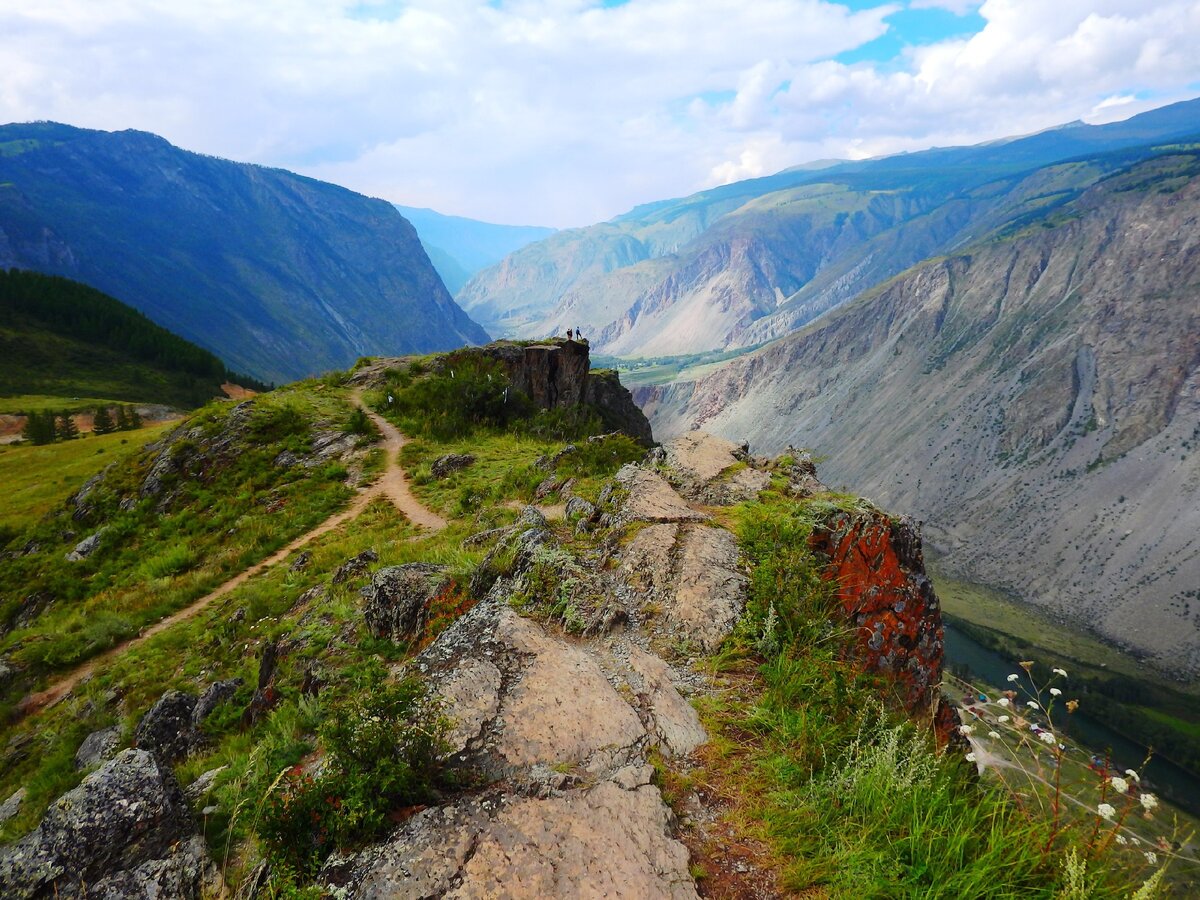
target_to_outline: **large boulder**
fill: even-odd
[[[451,582],[445,567],[421,563],[412,563],[379,569],[373,574],[370,583],[360,590],[365,601],[364,616],[368,629],[373,636],[398,641],[410,640],[420,636],[424,629],[429,601],[450,587]]]
[[[437,479],[442,479],[457,471],[467,468],[477,460],[473,454],[459,454],[451,453],[439,457],[431,464],[431,475]]]
[[[145,750],[126,750],[53,803],[36,829],[21,840],[0,849],[0,896],[17,900],[37,898],[197,898],[216,889],[217,873],[196,829],[183,793],[167,765]]]

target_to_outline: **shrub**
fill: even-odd
[[[410,678],[395,684],[384,684],[382,669],[375,668],[352,697],[334,706],[319,733],[326,752],[325,766],[317,776],[293,767],[283,778],[282,790],[271,794],[264,807],[258,829],[270,855],[281,865],[312,874],[333,849],[350,847],[375,837],[388,826],[387,814],[393,810],[430,801],[440,777],[439,757],[444,753],[448,725],[437,702],[428,696],[420,682]]]

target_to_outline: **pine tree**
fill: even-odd
[[[128,413],[128,426],[129,430],[135,430],[139,429],[143,426],[143,422],[139,413],[136,407],[130,407]]]
[[[121,404],[116,407],[116,415],[115,426],[116,430],[122,431],[129,430],[129,422],[127,408]]]
[[[29,413],[21,434],[24,439],[36,445],[42,445],[52,443],[56,438],[55,419],[54,414],[49,412],[42,413],[34,411]]]
[[[96,409],[93,424],[93,432],[98,435],[102,435],[112,433],[117,427],[107,407],[103,406]]]
[[[64,441],[75,439],[79,436],[79,431],[71,413],[63,412],[58,417],[57,434],[58,438]]]

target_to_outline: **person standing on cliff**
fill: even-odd
[[[572,342],[573,338],[573,334],[572,329],[569,328],[567,331],[567,340]]]
[[[575,331],[576,340],[581,341],[583,340],[582,329],[577,327]]]

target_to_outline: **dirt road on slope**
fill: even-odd
[[[118,655],[181,622],[189,619],[254,576],[285,559],[293,552],[360,515],[370,502],[380,496],[386,497],[417,526],[431,530],[440,530],[446,526],[446,520],[420,503],[412,492],[407,476],[399,462],[399,452],[408,439],[390,423],[365,406],[365,411],[382,435],[382,447],[386,455],[386,465],[381,477],[355,497],[347,509],[332,516],[264,559],[243,571],[188,606],[144,629],[135,637],[121,643],[88,661],[43,690],[25,697],[18,706],[22,714],[28,714],[53,704],[67,694],[81,681]],[[351,395],[354,402],[361,405],[360,391]]]

